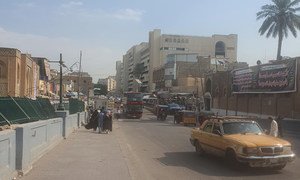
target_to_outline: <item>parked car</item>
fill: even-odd
[[[245,164],[251,167],[265,167],[279,170],[285,167],[287,163],[292,161],[295,159],[295,155],[292,151],[292,145],[288,141],[265,134],[258,124],[250,119],[242,117],[213,117],[204,122],[200,128],[196,128],[191,131],[190,143],[194,146],[197,153],[201,154],[208,153],[223,157],[225,157],[229,164],[236,165]]]

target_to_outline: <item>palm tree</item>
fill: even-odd
[[[261,19],[265,19],[264,20],[259,30],[260,35],[262,35],[266,33],[267,32],[266,36],[267,38],[271,36],[275,39],[278,35],[278,39],[277,60],[281,60],[281,50],[283,38],[288,36],[288,32],[289,30],[296,39],[297,35],[297,29],[300,30],[300,16],[296,14],[299,10],[300,12],[300,7],[294,7],[299,4],[300,0],[272,0],[272,4],[265,5],[261,7],[261,12],[260,10],[257,14],[257,20]]]

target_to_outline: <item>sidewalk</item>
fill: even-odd
[[[68,139],[64,140],[57,146],[47,154],[40,159],[33,165],[33,169],[27,174],[19,179],[24,180],[33,180],[38,179],[49,180],[58,179],[69,180],[82,179],[86,180],[95,179],[120,179],[124,180],[131,179],[126,161],[122,154],[121,148],[118,141],[116,134],[114,131],[109,134],[99,134],[91,130],[87,130],[82,127],[79,130],[71,134]]]

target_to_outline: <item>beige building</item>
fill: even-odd
[[[189,53],[191,54],[170,54],[168,55],[166,64],[158,69],[154,70],[153,77],[153,81],[156,86],[156,91],[160,91],[160,90],[173,92],[180,93],[192,93],[196,94],[197,93],[200,95],[201,92],[199,88],[200,86],[202,89],[201,83],[204,84],[198,79],[204,78],[205,73],[209,72],[210,68],[210,63],[211,59],[208,57],[202,57],[197,54]]]
[[[39,80],[39,73],[40,69],[36,62],[32,59],[30,54],[21,54],[21,83],[20,96],[23,97],[35,98],[39,93],[38,94]]]
[[[29,54],[22,54],[19,50],[11,48],[0,48],[0,96],[4,96],[21,97],[35,98],[38,94],[38,93],[39,67],[35,61],[31,57]]]
[[[123,63],[121,61],[117,61],[116,64],[116,74],[115,78],[116,84],[116,92],[117,94],[121,94],[123,91],[122,87],[123,87],[122,83],[123,75]]]
[[[123,57],[123,75],[124,79],[123,82],[123,86],[124,90],[131,90],[132,83],[134,78],[132,75],[133,67],[138,63],[142,63],[144,67],[144,70],[140,79],[142,82],[141,91],[147,92],[151,92],[155,91],[155,84],[153,80],[153,72],[158,69],[162,67],[166,62],[167,56],[170,54],[192,54],[194,53],[204,57],[211,57],[213,60],[213,62],[220,59],[230,63],[237,61],[237,40],[238,38],[236,34],[224,35],[213,35],[210,37],[182,35],[161,34],[161,30],[157,29],[149,32],[149,42],[134,46],[130,49],[127,52]]]
[[[107,79],[107,91],[110,92],[117,90],[116,89],[116,82],[115,78],[117,77],[113,76],[109,76]]]
[[[62,89],[66,90],[62,93],[65,93],[67,89],[71,88],[69,87],[71,84],[73,91],[78,92],[78,91],[84,94],[85,95],[89,95],[89,91],[92,89],[93,89],[92,77],[86,72],[81,72],[80,74],[80,78],[78,72],[73,72],[63,76],[63,83],[65,87]]]
[[[33,60],[38,64],[40,68],[39,73],[39,94],[43,96],[49,96],[51,94],[50,91],[51,88],[50,87],[49,81],[51,80],[50,67],[49,60],[47,58],[41,57],[32,57]]]
[[[149,78],[148,89],[152,92],[155,88],[153,82],[153,77],[152,75],[154,70],[159,68],[165,65],[168,54],[180,54],[195,53],[203,57],[211,57],[211,59],[220,59],[225,60],[229,63],[236,62],[237,60],[237,34],[223,35],[213,35],[210,37],[197,36],[179,35],[161,34],[161,30],[155,29],[149,33],[150,58],[149,69]]]
[[[21,53],[19,50],[10,48],[0,48],[0,95],[3,96],[8,96],[18,97],[20,96],[21,88]]]

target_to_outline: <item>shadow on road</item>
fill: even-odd
[[[268,175],[281,174],[281,172],[279,171],[263,170],[258,169],[242,168],[235,169],[231,167],[228,166],[224,160],[224,159],[212,156],[207,155],[203,156],[204,157],[198,155],[194,152],[167,152],[169,153],[165,153],[165,157],[160,158],[156,159],[161,162],[163,164],[167,166],[175,166],[188,168],[201,174],[204,174],[212,176],[238,177],[243,176],[255,176],[262,175],[260,176]]]

